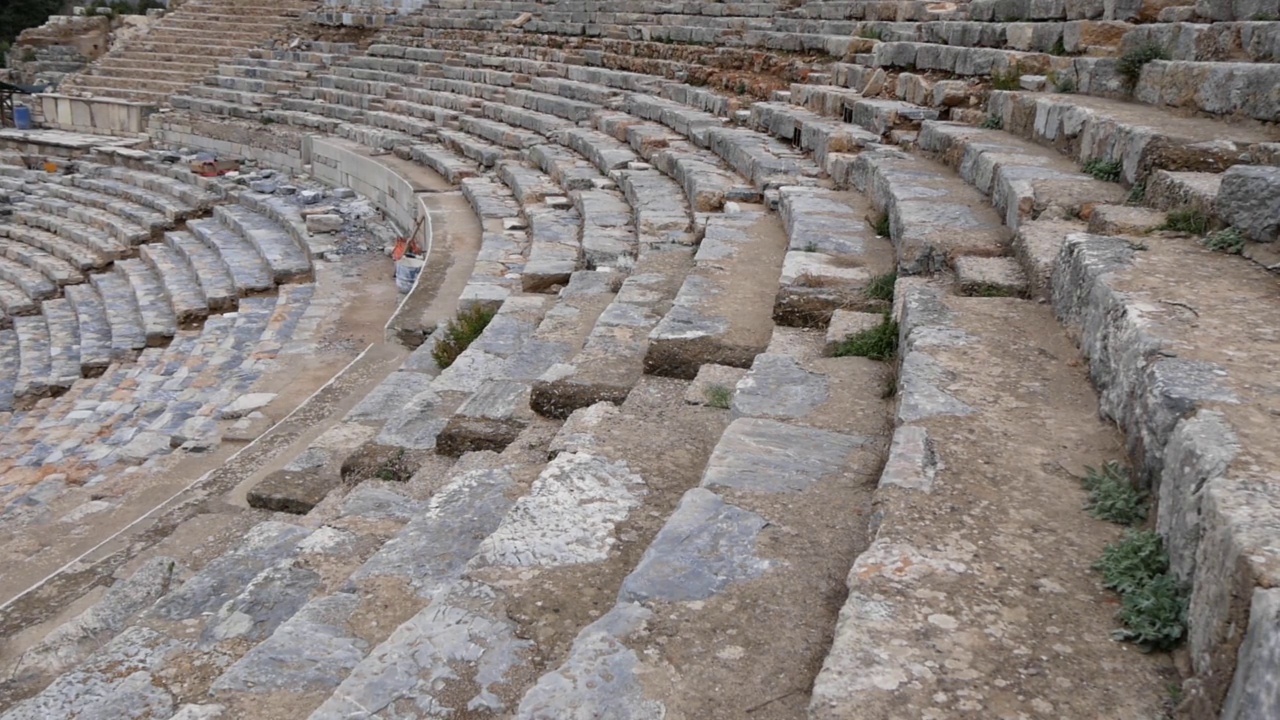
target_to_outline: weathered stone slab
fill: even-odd
[[[1280,168],[1259,166],[1236,166],[1227,170],[1223,175],[1215,206],[1219,217],[1250,239],[1259,242],[1274,242],[1280,239]]]

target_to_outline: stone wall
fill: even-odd
[[[304,136],[295,131],[273,127],[190,117],[184,114],[156,113],[149,117],[147,133],[159,144],[208,151],[220,156],[243,158],[253,157],[266,166],[300,172],[308,161],[304,156]]]
[[[16,83],[32,85],[46,84],[56,86],[65,75],[78,71],[108,50],[111,42],[111,20],[104,16],[53,16],[44,25],[21,32],[8,56]]]
[[[428,209],[418,196],[412,183],[386,164],[337,142],[316,136],[308,136],[307,142],[313,175],[331,185],[346,187],[367,198],[389,218],[404,233],[411,232],[420,219],[426,218],[418,235],[419,242],[425,253],[430,253],[432,236]]]
[[[392,24],[401,16],[410,14],[422,9],[429,4],[429,0],[325,0],[315,12],[308,14],[308,20],[319,24],[358,27],[381,27]]]

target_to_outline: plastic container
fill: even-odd
[[[15,105],[13,113],[14,122],[17,129],[23,130],[27,130],[31,129],[32,125],[31,111],[29,107],[22,105]]]
[[[422,257],[406,255],[395,263],[395,280],[398,290],[402,293],[407,293],[411,291],[425,263]]]

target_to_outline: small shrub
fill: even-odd
[[[892,320],[888,312],[886,312],[880,325],[857,333],[849,337],[836,347],[834,356],[839,357],[857,356],[882,361],[889,360],[895,356],[898,342],[898,324]]]
[[[1158,534],[1152,531],[1129,530],[1120,542],[1108,546],[1093,567],[1102,573],[1104,587],[1114,590],[1123,595],[1139,589],[1168,571],[1168,561]]]
[[[1085,163],[1083,169],[1085,173],[1099,180],[1110,182],[1119,182],[1122,172],[1122,163],[1117,160],[1106,160],[1099,158],[1095,158]]]
[[[1132,525],[1145,519],[1147,514],[1145,505],[1146,493],[1134,487],[1125,468],[1116,462],[1107,462],[1099,469],[1090,467],[1086,469],[1085,486],[1089,493],[1086,509],[1095,518],[1123,525]]]
[[[405,457],[405,451],[402,447],[380,464],[374,474],[377,479],[389,482],[405,482],[412,478],[414,471]]]
[[[1021,74],[1018,68],[1014,67],[1004,71],[994,71],[991,75],[991,80],[993,89],[998,90],[1016,90],[1020,88],[1020,80]]]
[[[893,299],[896,280],[896,272],[891,271],[874,277],[869,281],[863,290],[863,294],[867,299],[887,302],[891,302]]]
[[[886,213],[878,215],[873,225],[873,228],[877,235],[883,237],[890,237],[891,227],[889,215]]]
[[[1117,639],[1132,642],[1142,646],[1144,650],[1168,651],[1177,646],[1185,635],[1188,600],[1186,589],[1172,575],[1164,574],[1151,580],[1140,587],[1122,596],[1122,605],[1117,617],[1125,627],[1112,635]]]
[[[496,313],[493,309],[480,306],[474,306],[469,309],[461,311],[442,329],[443,335],[432,350],[432,357],[441,369],[448,368],[485,329]]]
[[[1243,250],[1245,243],[1245,238],[1234,228],[1228,228],[1208,235],[1204,241],[1205,246],[1212,250],[1229,254],[1240,254]]]
[[[1117,64],[1117,71],[1132,86],[1139,80],[1143,67],[1148,63],[1155,60],[1169,60],[1169,55],[1163,46],[1150,42],[1126,52],[1120,57]]]
[[[989,115],[980,126],[985,129],[1002,130],[1002,117],[995,115]]]
[[[731,390],[723,385],[715,384],[707,387],[704,392],[707,402],[710,407],[721,409],[729,409],[733,394]]]
[[[1184,208],[1169,212],[1164,229],[1196,235],[1203,235],[1208,231],[1210,222],[1208,216],[1200,210],[1195,208]]]

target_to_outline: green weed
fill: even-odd
[[[1003,125],[1001,116],[996,115],[989,115],[980,126],[985,129],[1001,130]]]
[[[1124,595],[1118,617],[1125,627],[1112,635],[1117,639],[1133,642],[1148,650],[1164,651],[1172,649],[1178,645],[1185,634],[1188,599],[1185,588],[1171,575],[1165,574],[1153,579],[1134,591]]]
[[[1096,158],[1086,162],[1083,167],[1084,172],[1096,179],[1108,182],[1118,182],[1121,177],[1123,167],[1121,162],[1117,160],[1107,160],[1100,158]]]
[[[728,409],[731,404],[733,392],[728,388],[722,385],[716,384],[707,387],[704,392],[707,402],[710,407],[721,409]]]
[[[496,313],[495,310],[481,306],[475,306],[461,311],[442,330],[443,336],[432,350],[432,357],[441,369],[448,368],[485,329]]]
[[[1243,250],[1245,243],[1245,239],[1236,228],[1229,228],[1207,235],[1204,241],[1205,246],[1212,250],[1229,254],[1240,254]]]
[[[1164,229],[1169,230],[1188,233],[1194,235],[1203,235],[1208,231],[1210,223],[1209,217],[1203,212],[1196,208],[1183,208],[1169,211]]]
[[[993,89],[998,90],[1018,90],[1020,87],[1020,80],[1021,74],[1018,68],[1014,67],[1004,71],[994,71],[991,75],[991,80]]]
[[[1148,494],[1135,488],[1130,479],[1127,470],[1117,462],[1107,462],[1099,469],[1090,467],[1086,469],[1084,484],[1089,493],[1086,509],[1095,518],[1123,525],[1132,525],[1145,519],[1147,514],[1145,503]]]
[[[891,302],[893,299],[896,280],[896,272],[891,272],[893,271],[873,277],[863,289],[863,294],[867,299],[887,302]]]
[[[874,229],[877,235],[881,237],[890,237],[891,227],[889,215],[886,212],[877,217],[873,226]]]
[[[836,347],[834,356],[839,357],[857,356],[882,361],[895,357],[898,343],[898,324],[892,320],[888,312],[886,312],[880,325],[850,336]]]
[[[1140,77],[1143,67],[1148,63],[1155,60],[1169,60],[1169,54],[1165,48],[1155,43],[1147,43],[1122,54],[1117,63],[1117,72],[1124,77],[1130,86],[1136,84]]]

